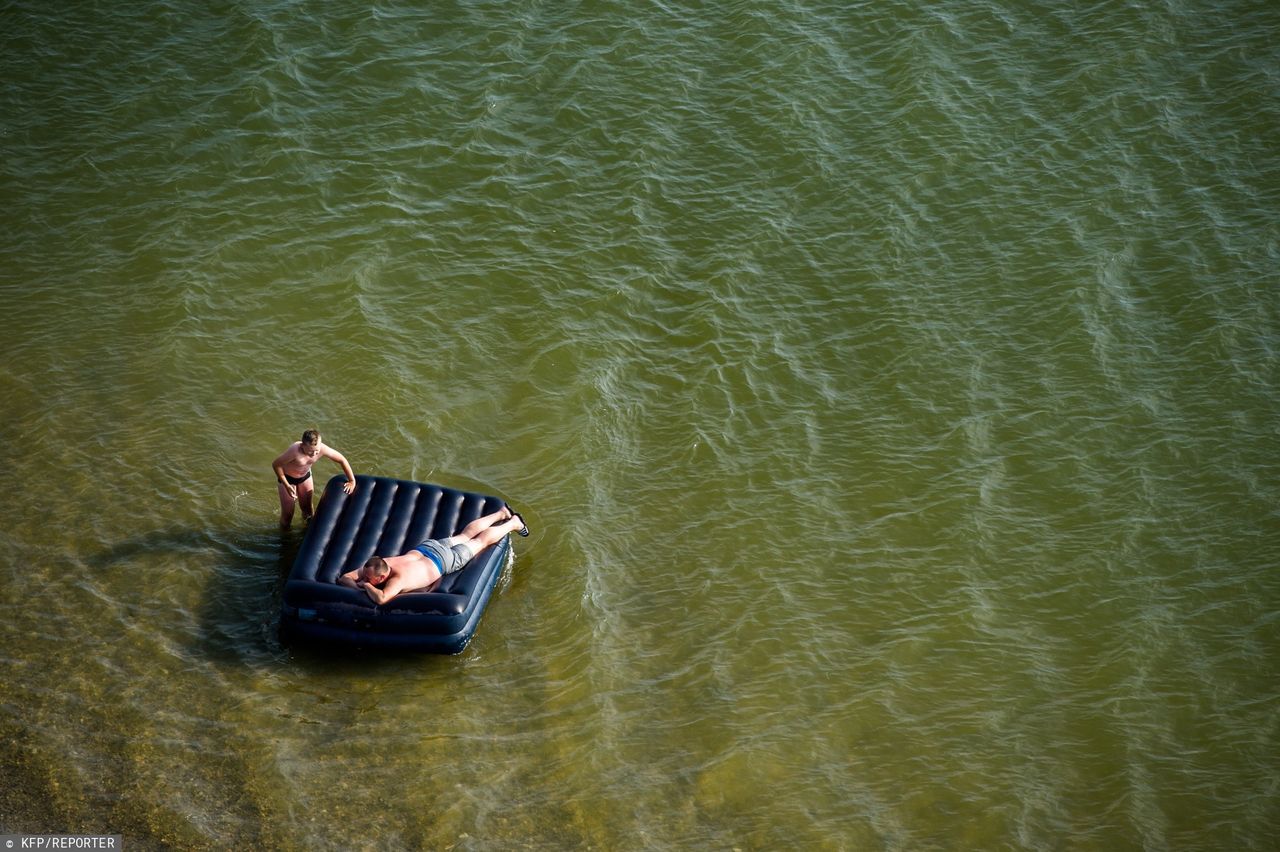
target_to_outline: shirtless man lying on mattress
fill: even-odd
[[[387,557],[371,556],[362,567],[340,576],[337,582],[349,587],[363,589],[376,604],[386,603],[400,593],[423,590],[445,575],[462,569],[476,555],[512,531],[528,536],[528,529],[520,515],[505,504],[500,510],[472,521],[458,534],[442,540],[428,539],[403,555]]]

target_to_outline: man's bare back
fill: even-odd
[[[386,581],[380,585],[386,588],[390,586],[392,580],[396,580],[401,592],[419,591],[426,588],[440,578],[441,574],[435,563],[416,550],[412,550],[402,555],[384,558],[391,572]]]
[[[528,529],[521,516],[505,504],[500,510],[472,521],[458,534],[443,540],[429,540],[404,554],[387,557],[370,557],[363,566],[340,576],[337,583],[363,590],[375,604],[383,604],[401,593],[423,590],[431,586],[445,573],[459,570],[479,553],[511,532],[528,535]],[[423,550],[431,552],[442,560],[440,565]]]

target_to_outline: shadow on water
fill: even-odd
[[[98,569],[146,568],[147,560],[182,558],[203,576],[190,609],[195,615],[184,642],[173,624],[168,627],[191,654],[225,665],[259,668],[294,668],[304,674],[357,675],[400,670],[406,663],[417,669],[457,658],[417,652],[381,649],[374,653],[336,645],[289,642],[280,632],[280,615],[285,583],[304,541],[304,530],[220,529],[166,529],[123,541],[89,560]]]
[[[376,653],[330,644],[315,645],[302,641],[291,641],[280,630],[284,586],[305,539],[304,529],[266,534],[246,532],[243,541],[224,548],[217,582],[209,584],[201,608],[199,639],[202,654],[220,662],[296,669],[302,674],[312,674],[365,676],[380,671],[396,671],[408,660],[418,667],[437,656],[413,652],[381,649]]]
[[[278,636],[279,611],[284,583],[303,540],[303,532],[253,529],[164,529],[126,540],[88,560],[96,569],[140,568],[155,559],[170,561],[176,556],[188,564],[198,580],[192,584],[198,597],[189,607],[194,614],[191,652],[220,662],[257,663],[286,660],[287,653]]]
[[[274,530],[268,533],[245,531],[239,539],[223,543],[222,558],[201,602],[198,637],[202,652],[212,659],[225,663],[282,664],[287,662],[288,652],[281,642],[278,628],[283,589],[290,570],[303,541],[303,534],[297,531],[279,532]]]

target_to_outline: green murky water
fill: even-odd
[[[129,848],[1269,849],[1280,826],[1278,774],[1280,261],[1280,12],[1264,3],[1060,4],[747,2],[11,3],[2,13],[0,282],[4,581],[0,595],[0,830],[121,833]],[[279,535],[270,460],[311,425],[364,472],[486,490],[524,509],[531,525],[468,650],[454,658],[336,657],[278,643],[279,588],[302,534]]]

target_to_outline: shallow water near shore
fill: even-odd
[[[1280,101],[1280,10],[1258,3],[1071,6],[963,3],[351,3],[10,4],[0,34],[4,224],[0,237],[0,431],[10,484],[1,497],[0,832],[120,833],[128,848],[465,849],[1270,849],[1280,828],[1280,441]],[[508,499],[529,521],[471,645],[456,657],[337,654],[279,643],[280,590],[304,531],[279,532],[270,460],[311,426],[363,472],[482,491]]]

